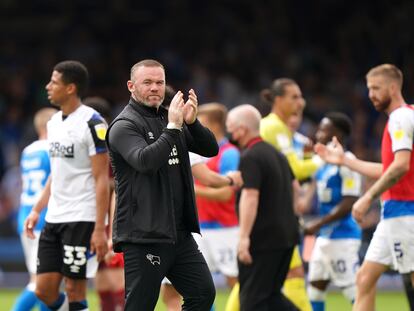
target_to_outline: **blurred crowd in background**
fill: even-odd
[[[353,120],[353,135],[348,147],[360,158],[379,161],[380,138],[386,118],[372,108],[367,95],[364,75],[371,66],[388,62],[397,65],[404,73],[404,97],[412,104],[414,96],[414,29],[410,23],[414,12],[414,1],[360,1],[351,5],[349,1],[314,0],[218,1],[163,0],[146,2],[129,0],[108,1],[86,0],[59,1],[43,0],[21,1],[5,0],[0,2],[0,185],[0,237],[16,236],[14,222],[20,194],[19,158],[21,150],[36,137],[31,123],[34,111],[49,105],[45,88],[54,64],[62,60],[75,59],[84,63],[90,71],[91,83],[88,95],[104,97],[109,101],[115,115],[122,109],[129,99],[126,83],[131,65],[144,58],[155,58],[165,65],[169,84],[178,90],[196,89],[200,104],[213,101],[222,103],[230,108],[243,103],[254,104],[265,115],[271,109],[260,101],[260,90],[269,86],[273,79],[283,77],[295,79],[301,87],[306,101],[305,118],[300,131],[309,137],[313,137],[316,125],[326,112],[335,110],[347,113]]]

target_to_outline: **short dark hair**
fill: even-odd
[[[260,95],[263,100],[269,103],[273,103],[275,97],[278,96],[284,96],[286,91],[286,87],[289,85],[297,85],[297,84],[293,79],[287,78],[280,78],[274,80],[271,85],[270,88],[267,88],[261,91]]]
[[[325,115],[326,118],[330,120],[334,127],[340,131],[347,137],[351,134],[352,122],[350,118],[345,114],[340,112],[330,112]]]
[[[62,74],[62,80],[64,84],[68,84],[73,83],[76,87],[78,97],[83,97],[86,93],[88,87],[89,81],[89,74],[87,68],[81,62],[72,60],[66,60],[68,61],[63,61],[55,65],[53,70],[58,72]]]

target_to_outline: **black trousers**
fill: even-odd
[[[298,310],[292,302],[284,296],[281,290],[289,269],[290,262],[294,247],[285,249],[264,251],[252,252],[253,263],[250,265],[245,265],[239,262],[239,272],[240,292],[239,296],[240,300],[240,311],[269,311],[271,310],[290,311]]]
[[[125,287],[126,293],[125,310],[130,311],[134,310],[151,311],[155,308],[158,298],[162,279],[166,276],[171,282],[175,288],[184,298],[183,310],[188,310],[209,311],[215,299],[215,289],[211,274],[205,260],[192,236],[190,232],[179,232],[178,239],[176,244],[146,244],[124,243],[122,249],[124,254],[125,268]]]

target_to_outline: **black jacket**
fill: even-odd
[[[166,128],[168,121],[168,111],[162,106],[158,109],[144,106],[131,99],[129,103],[109,127],[106,138],[115,179],[116,201],[116,208],[113,225],[113,239],[115,251],[120,251],[120,243],[124,242],[137,243],[172,243],[176,241],[176,232],[172,194],[174,187],[168,175],[168,161],[174,145],[177,147],[184,183],[184,203],[183,218],[186,228],[193,232],[200,232],[198,221],[192,175],[189,161],[188,150],[207,157],[215,156],[218,152],[218,146],[212,133],[200,124],[198,120],[191,125],[183,125],[183,131]]]

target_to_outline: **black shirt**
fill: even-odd
[[[292,182],[294,178],[292,172],[285,156],[276,150],[270,144],[258,139],[252,144],[241,154],[240,169],[244,182],[244,188],[251,188],[259,190],[259,200],[257,216],[250,235],[251,243],[251,250],[262,250],[277,249],[291,247],[297,244],[299,240],[299,229],[297,219],[294,213],[293,206],[293,193]]]

